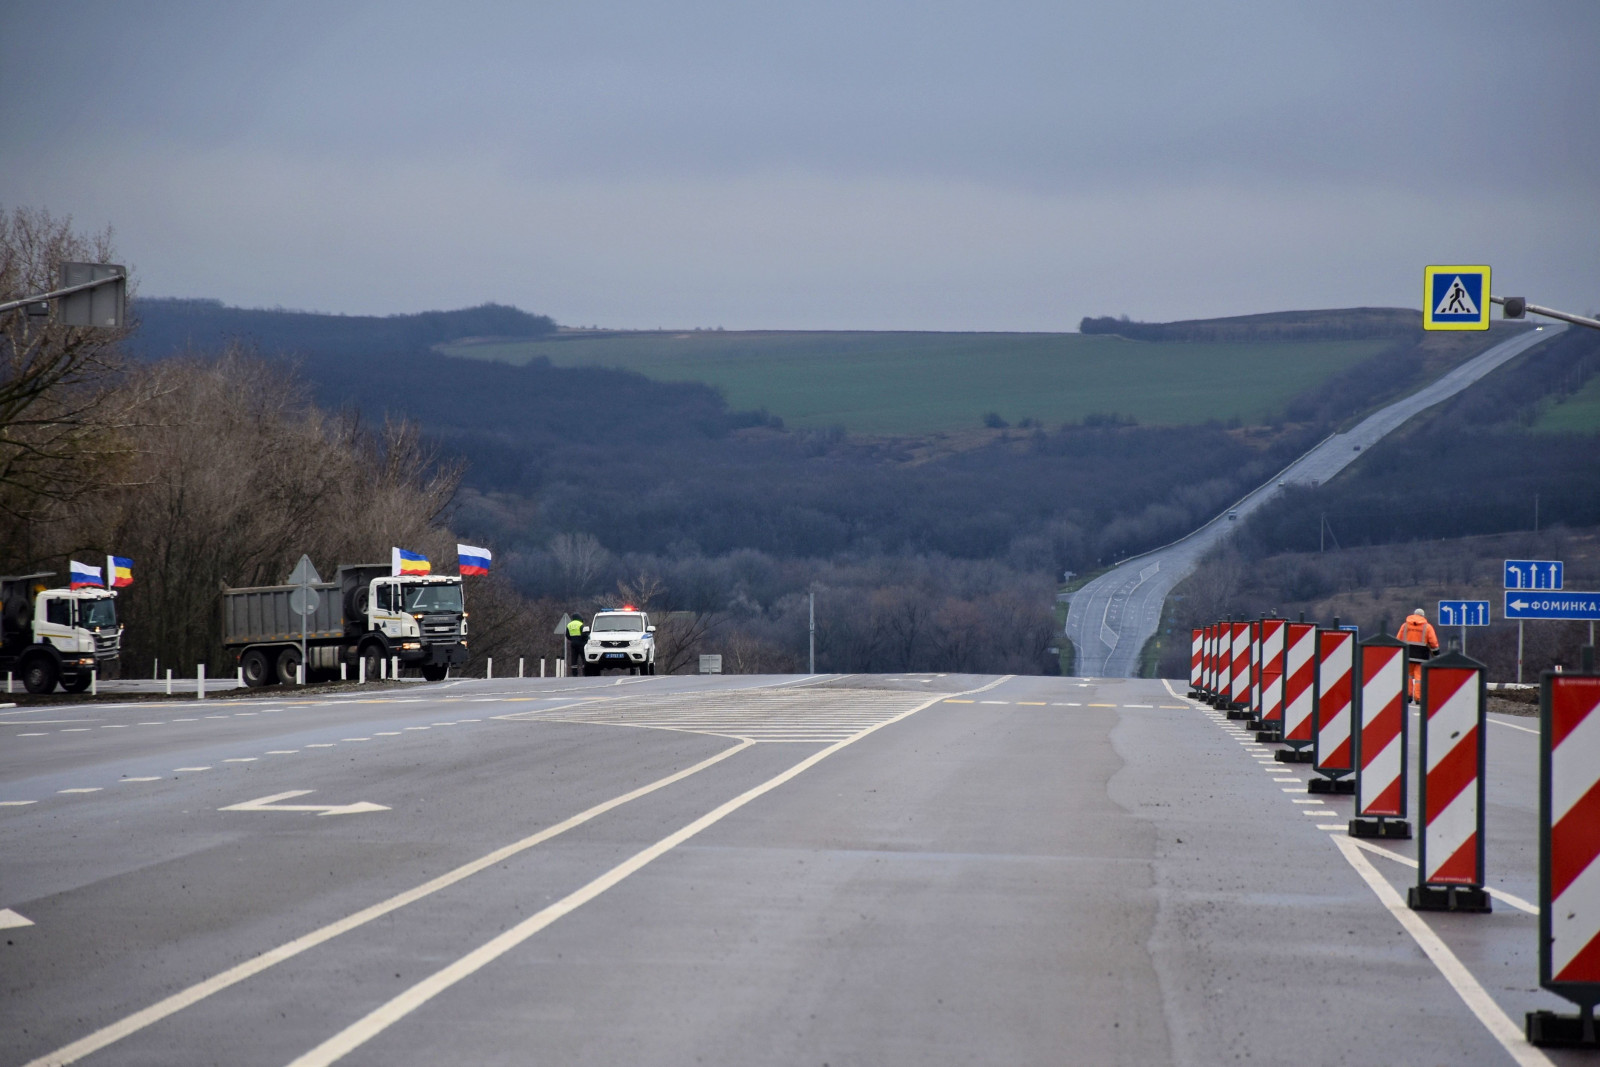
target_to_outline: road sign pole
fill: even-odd
[[[1518,620],[1518,637],[1516,671],[1516,681],[1518,685],[1522,685],[1523,677],[1524,633],[1524,621]]]

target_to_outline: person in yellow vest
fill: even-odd
[[[585,631],[588,629],[579,615],[573,615],[567,625],[568,659],[569,670],[582,668],[584,663],[584,650],[586,643]]]
[[[1408,646],[1411,661],[1409,695],[1412,702],[1420,702],[1421,678],[1421,663],[1439,650],[1439,642],[1434,627],[1428,622],[1423,608],[1418,607],[1405,620],[1396,635],[1397,639]]]

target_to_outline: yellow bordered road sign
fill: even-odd
[[[1425,267],[1424,283],[1424,329],[1429,330],[1488,330],[1490,326],[1490,267],[1486,265],[1436,265]]]

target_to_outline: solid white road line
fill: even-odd
[[[1539,734],[1539,730],[1518,725],[1493,718],[1489,718],[1488,721],[1493,724],[1532,734],[1536,736]]]
[[[615,808],[698,773],[751,746],[752,742],[742,742],[690,767],[585,810],[557,824],[454,869],[431,880],[279,946],[179,992],[25,1065],[29,1067],[63,1067],[110,1045],[208,997],[307,950],[445,888],[584,823]]]
[[[852,737],[836,742],[718,807],[629,858],[577,890],[531,916],[383,1004],[292,1062],[288,1067],[327,1067],[414,1011],[561,918],[607,891],[661,856],[760,797],[786,783],[833,754],[888,725],[895,724],[944,699],[936,696],[905,712],[868,727]],[[988,689],[1012,677],[1008,676],[983,688]]]
[[[1377,845],[1371,842],[1359,839],[1352,839],[1357,846],[1367,851],[1379,855],[1414,869],[1418,868],[1418,861]],[[1510,893],[1490,887],[1485,887],[1486,891],[1493,897],[1517,909],[1533,915],[1539,914],[1539,908],[1525,899]]]
[[[1380,901],[1413,938],[1477,1018],[1520,1067],[1555,1067],[1551,1060],[1526,1040],[1523,1033],[1485,991],[1477,980],[1436,933],[1410,908],[1363,854],[1355,839],[1330,835],[1342,854],[1378,897]]]
[[[8,929],[35,925],[32,921],[11,909],[0,909],[0,929]]]

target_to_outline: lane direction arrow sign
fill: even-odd
[[[1483,627],[1490,625],[1490,602],[1486,600],[1440,600],[1438,604],[1438,619],[1441,625]]]
[[[1508,590],[1505,594],[1505,619],[1600,620],[1600,592],[1569,591],[1537,593]]]
[[[33,922],[11,909],[0,909],[0,929],[7,929],[34,925]]]
[[[372,812],[390,810],[387,806],[364,801],[342,805],[286,804],[281,802],[312,793],[315,790],[292,790],[217,809],[221,811],[315,812],[318,816]]]
[[[1562,561],[1535,560],[1506,560],[1504,564],[1504,589],[1535,589],[1558,590],[1563,588],[1564,574],[1564,565]]]

